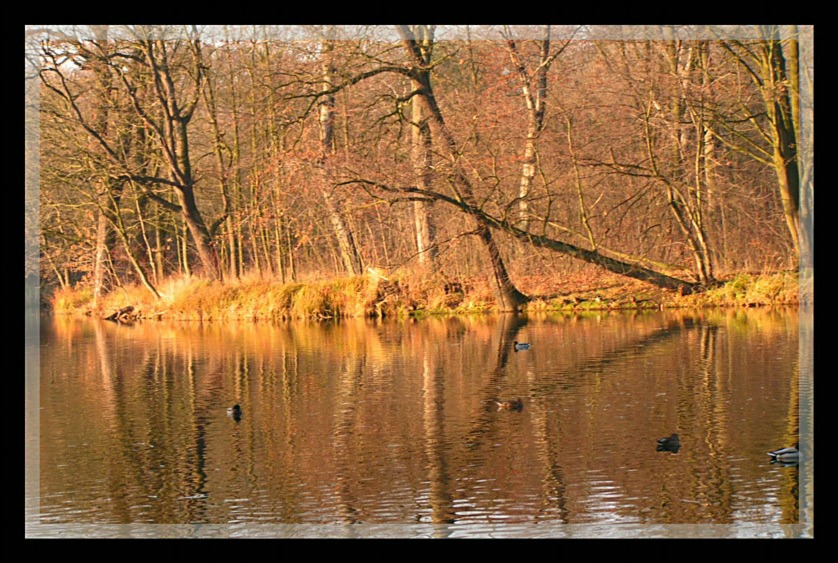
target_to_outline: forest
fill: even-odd
[[[295,287],[318,280],[366,277],[387,280],[425,279],[446,295],[484,284],[498,310],[515,310],[574,276],[606,273],[684,295],[705,292],[740,274],[811,271],[813,210],[811,26],[764,26],[736,28],[557,26],[99,26],[26,29],[27,141],[26,277],[37,279],[43,293],[84,289],[93,304],[129,286],[140,288],[150,300],[164,300],[166,280],[189,278],[223,286],[249,280]]]

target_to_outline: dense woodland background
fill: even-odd
[[[365,28],[92,26],[75,29],[27,29],[27,84],[40,146],[27,144],[27,167],[40,166],[40,201],[27,200],[27,235],[26,276],[39,276],[42,288],[89,285],[97,296],[128,284],[141,284],[155,295],[164,278],[185,274],[226,281],[254,275],[283,282],[403,270],[431,272],[447,283],[482,276],[491,278],[500,304],[511,306],[527,301],[520,281],[532,275],[566,276],[587,268],[603,269],[689,292],[707,287],[728,275],[744,271],[768,272],[810,267],[812,206],[811,103],[800,95],[812,89],[812,60],[800,52],[812,29],[773,25],[715,36],[713,30],[644,27],[647,39],[616,28],[375,26]]]

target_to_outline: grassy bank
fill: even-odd
[[[56,314],[80,314],[103,317],[127,307],[133,307],[131,315],[137,318],[164,318],[186,320],[211,320],[234,319],[269,320],[310,319],[322,320],[344,317],[400,317],[425,314],[482,312],[491,308],[491,290],[470,285],[468,289],[459,285],[428,278],[405,276],[398,278],[370,274],[362,276],[284,284],[256,278],[248,278],[220,283],[197,278],[175,278],[167,280],[157,288],[162,298],[158,300],[140,286],[120,288],[101,299],[95,307],[90,289],[63,289],[57,291],[45,300]]]
[[[101,299],[95,308],[90,289],[59,290],[46,299],[56,314],[81,314],[103,317],[132,306],[131,318],[162,318],[182,320],[209,320],[242,319],[250,320],[329,319],[344,317],[397,317],[492,312],[495,306],[491,288],[485,280],[452,281],[433,276],[384,277],[375,273],[362,276],[285,284],[251,278],[222,283],[193,278],[173,278],[159,285],[161,299],[157,300],[143,287],[120,288]],[[787,272],[767,275],[738,274],[716,288],[686,297],[642,282],[608,275],[565,278],[560,280],[534,277],[520,279],[520,287],[533,298],[527,306],[527,311],[566,312],[593,310],[652,309],[679,307],[729,307],[783,305],[797,305],[800,299],[800,285],[796,273]]]

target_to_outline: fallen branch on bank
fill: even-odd
[[[137,316],[134,312],[134,306],[128,306],[119,309],[115,312],[105,318],[105,320],[124,323],[136,321]]]

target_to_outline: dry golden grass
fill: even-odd
[[[77,289],[71,288],[59,288],[50,296],[49,303],[53,311],[58,314],[74,314],[80,312],[85,312],[89,309],[89,305],[92,301],[93,296],[92,291],[88,288],[81,288]]]
[[[781,272],[774,274],[759,274],[755,275],[745,273],[739,274],[719,287],[709,290],[703,298],[708,304],[726,306],[758,306],[784,304],[798,304],[800,299],[800,286],[797,274],[793,272]]]
[[[91,290],[85,288],[56,290],[50,297],[51,308],[58,314],[85,314],[102,317],[128,306],[133,306],[139,318],[166,318],[186,320],[244,320],[329,319],[355,317],[397,317],[491,312],[495,306],[492,286],[487,278],[458,281],[444,278],[436,273],[427,274],[406,272],[386,276],[374,271],[362,276],[345,277],[286,284],[254,277],[245,277],[236,281],[216,282],[190,277],[173,277],[160,284],[158,300],[142,286],[120,288],[104,297],[94,310]],[[520,288],[532,298],[525,310],[532,312],[678,307],[783,305],[799,303],[801,289],[795,272],[762,275],[739,274],[719,287],[706,292],[682,297],[675,292],[661,289],[650,284],[609,274],[574,276],[557,279],[542,275],[524,276],[517,279]],[[810,282],[803,286],[808,299],[813,300],[813,294]]]

